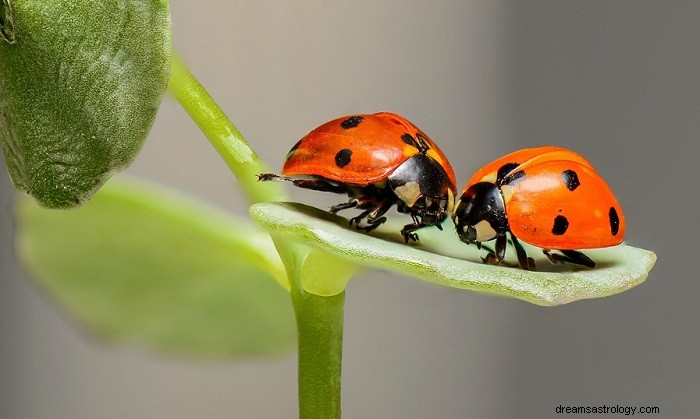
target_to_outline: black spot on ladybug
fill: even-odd
[[[615,208],[614,207],[610,207],[609,214],[609,220],[611,229],[611,233],[613,236],[617,235],[617,234],[619,230],[619,217]]]
[[[570,191],[574,191],[580,184],[578,177],[576,172],[572,170],[565,170],[561,175],[561,177],[566,186]]]
[[[557,215],[554,221],[553,227],[552,230],[552,234],[557,235],[563,235],[567,230],[569,226],[569,223],[567,218],[561,215]]]
[[[512,185],[518,181],[525,177],[526,173],[525,174],[524,170],[520,170],[515,172],[502,181],[508,185]]]
[[[351,158],[352,152],[350,149],[342,149],[336,154],[335,158],[335,162],[337,166],[341,168],[346,166],[347,165],[351,162]]]
[[[401,137],[402,141],[407,144],[412,146],[418,149],[420,153],[425,153],[429,148],[429,147],[425,139],[421,134],[417,134],[418,141],[413,136],[408,133],[404,133]]]
[[[357,127],[364,119],[363,117],[359,115],[355,115],[348,118],[340,123],[341,127],[346,130],[349,129]]]
[[[507,163],[503,165],[498,169],[497,174],[497,185],[501,186],[503,182],[506,175],[516,168],[519,164],[520,163],[510,162],[512,163]]]
[[[419,145],[415,139],[408,133],[406,133],[401,136],[401,138],[403,142],[416,148],[419,148]]]

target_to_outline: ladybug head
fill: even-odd
[[[469,187],[460,198],[453,215],[453,220],[460,238],[464,242],[468,244],[485,242],[494,239],[498,236],[504,234],[508,229],[504,200],[499,189],[494,183],[480,182]]]
[[[437,224],[443,221],[452,210],[454,205],[455,188],[445,170],[437,161],[425,154],[418,154],[411,157],[394,170],[388,177],[389,187],[398,198],[399,211],[412,213],[421,216],[425,224]]]

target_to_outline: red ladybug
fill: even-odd
[[[405,240],[419,240],[414,230],[433,225],[441,229],[441,223],[453,209],[456,186],[454,171],[443,153],[427,135],[406,119],[393,113],[383,113],[345,116],[319,126],[296,143],[287,155],[282,171],[282,176],[274,174],[260,174],[259,180],[286,180],[301,188],[348,194],[350,201],[330,207],[332,213],[349,208],[362,209],[362,213],[350,220],[350,224],[361,230],[371,231],[387,220],[384,214],[396,203],[398,212],[412,215],[413,223],[404,226],[401,232]]]
[[[506,233],[510,233],[522,269],[534,269],[534,262],[526,254],[518,239],[542,249],[551,261],[568,262],[594,268],[595,262],[577,250],[613,246],[622,243],[625,232],[625,220],[618,201],[608,186],[589,161],[575,152],[560,147],[547,146],[520,150],[499,158],[476,172],[466,186],[456,206],[453,218],[460,239],[467,244],[475,243],[481,248],[481,243],[495,239],[495,255],[492,251],[487,258],[498,263],[505,257]],[[554,249],[561,253],[550,253]]]

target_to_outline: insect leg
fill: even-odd
[[[427,226],[427,224],[423,224],[422,222],[417,224],[408,224],[403,227],[401,231],[402,236],[403,236],[406,244],[410,240],[415,242],[419,242],[419,238],[416,232],[414,231]]]
[[[558,262],[561,263],[567,262],[570,263],[585,266],[591,268],[595,267],[596,263],[586,255],[578,251],[574,250],[559,250],[562,254],[549,253],[549,250],[543,250],[544,254],[554,263]]]
[[[291,181],[294,179],[285,176],[281,176],[276,174],[270,173],[262,173],[264,174],[259,174],[257,175],[258,179],[258,181]]]
[[[338,204],[333,206],[330,208],[330,212],[334,214],[342,210],[350,208],[354,208],[358,206],[360,204],[358,200],[356,199],[351,199],[351,200],[345,203]]]
[[[287,181],[291,182],[296,186],[301,188],[327,192],[340,193],[347,193],[347,187],[343,185],[333,183],[319,179],[297,179],[290,177],[268,173],[257,175],[259,181]]]
[[[500,234],[502,235],[497,236],[496,240],[495,249],[496,253],[495,254],[497,263],[499,263],[504,259],[505,255],[507,242],[507,238],[505,234]]]
[[[535,264],[534,259],[528,257],[526,252],[516,237],[516,236],[511,233],[511,238],[516,251],[517,256],[519,264],[522,269],[529,270],[535,270]],[[549,256],[546,251],[545,254]]]
[[[368,232],[375,229],[386,221],[386,217],[382,216],[395,204],[395,200],[391,199],[386,199],[378,204],[366,217],[366,221],[369,225],[363,228]]]

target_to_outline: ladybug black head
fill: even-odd
[[[476,242],[480,243],[491,240],[505,233],[508,229],[504,200],[499,189],[494,183],[480,182],[469,187],[463,194],[460,199],[453,215],[453,219],[459,236],[462,241],[468,244]]]
[[[408,159],[397,168],[393,173],[388,176],[389,187],[399,200],[399,208],[405,208],[407,212],[413,213],[421,216],[426,224],[437,224],[443,221],[451,210],[453,205],[455,188],[444,169],[437,161],[425,154],[418,154]]]

